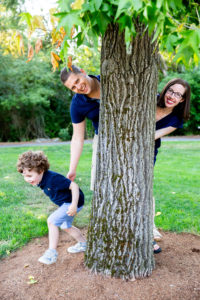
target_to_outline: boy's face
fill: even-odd
[[[24,169],[22,175],[24,176],[24,180],[29,183],[33,185],[37,185],[41,182],[43,175],[44,172],[39,173],[34,170],[31,170],[31,171],[27,169]]]

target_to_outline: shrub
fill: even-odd
[[[27,64],[24,58],[15,59],[10,55],[2,55],[0,51],[0,61],[2,62],[0,65],[0,124],[1,128],[0,139],[3,141],[29,140],[34,138],[43,137],[53,137],[58,136],[59,129],[67,126],[70,121],[69,108],[69,103],[71,99],[71,95],[69,91],[67,91],[60,81],[59,72],[52,73],[51,69],[51,65],[39,56],[34,57],[32,61]]]
[[[68,123],[70,124],[66,127],[68,128],[64,128],[60,129],[59,134],[58,133],[59,138],[63,141],[67,141],[71,140],[72,135],[72,131],[73,131],[71,123]]]

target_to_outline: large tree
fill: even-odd
[[[144,25],[136,24],[137,37],[130,43],[128,54],[126,47],[124,33],[120,33],[118,26],[114,25],[109,25],[103,38],[101,62],[101,108],[99,134],[99,148],[98,152],[96,181],[88,239],[88,249],[86,255],[86,264],[92,269],[112,275],[126,278],[139,277],[151,274],[154,264],[152,246],[152,228],[153,214],[152,201],[154,128],[155,103],[157,84],[157,50],[155,44],[150,41],[147,31],[144,35]]]
[[[153,208],[152,207],[154,136],[157,83],[158,45],[164,50],[168,50],[173,58],[188,65],[199,62],[199,45],[200,37],[198,3],[167,0],[162,1],[128,0],[78,0],[76,1],[59,1],[59,28],[63,27],[67,36],[71,36],[79,45],[87,41],[94,41],[98,44],[100,35],[102,39],[101,54],[101,99],[96,181],[92,207],[91,218],[88,233],[88,246],[85,259],[86,265],[94,271],[117,277],[128,279],[150,275],[154,267],[152,243]],[[68,57],[66,37],[63,42],[61,58]]]

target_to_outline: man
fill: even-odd
[[[72,91],[76,93],[75,94],[72,99],[70,111],[72,121],[73,129],[73,134],[71,142],[71,148],[70,167],[67,176],[70,180],[74,180],[76,176],[76,170],[83,147],[84,142],[85,124],[85,119],[87,118],[91,120],[93,124],[95,131],[95,135],[93,143],[92,172],[91,170],[91,190],[95,189],[94,188],[94,184],[96,168],[97,137],[98,131],[99,119],[100,85],[100,76],[87,75],[84,71],[73,65],[72,64],[72,68],[68,70],[65,67],[61,72],[61,80],[64,85]]]

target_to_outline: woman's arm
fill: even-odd
[[[155,135],[155,140],[171,133],[177,129],[177,128],[169,126],[170,127],[168,127],[161,129],[156,130]]]

